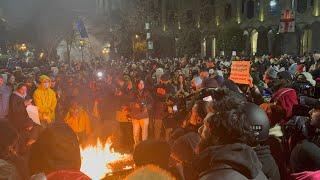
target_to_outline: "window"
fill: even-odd
[[[200,13],[200,16],[201,22],[208,23],[211,21],[212,17],[212,11],[210,7],[205,7],[207,8],[203,8]]]
[[[173,25],[175,22],[175,15],[174,11],[170,11],[168,14],[168,24]]]
[[[230,3],[228,3],[227,5],[226,3],[225,10],[225,20],[230,20],[232,16],[232,7]]]
[[[246,13],[245,12],[245,6],[246,0],[242,0],[242,4],[241,9],[242,14]]]
[[[307,53],[311,52],[312,42],[312,33],[311,29],[306,29],[303,31],[303,35],[301,39],[301,52],[300,52],[301,54],[306,53]]]
[[[309,0],[297,0],[297,12],[302,13],[306,12],[307,8],[307,1]]]
[[[192,23],[193,21],[193,11],[191,10],[187,10],[186,13],[187,23]]]
[[[251,33],[251,51],[252,55],[255,55],[257,52],[257,48],[258,36],[258,32],[255,30],[254,29]]]
[[[269,11],[271,15],[278,15],[280,11],[279,0],[271,0],[269,4]]]
[[[249,0],[247,3],[247,18],[250,19],[254,17],[254,1],[253,0]]]

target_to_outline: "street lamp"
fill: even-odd
[[[21,52],[22,51],[25,51],[27,48],[26,44],[24,42],[20,47]]]
[[[138,33],[137,35],[136,33],[135,38],[138,39],[139,37]]]
[[[79,43],[80,43],[81,53],[81,61],[83,62],[84,57],[83,53],[83,49],[85,42],[82,40],[80,40]]]
[[[269,4],[272,8],[276,6],[277,4],[278,3],[274,0],[271,0]]]
[[[39,56],[39,59],[43,59],[44,55],[44,52],[41,52]]]
[[[109,53],[109,49],[105,47],[106,48],[103,48],[102,52],[105,56],[106,55]]]
[[[106,56],[103,58],[107,58],[110,52],[110,49],[108,47],[104,47],[102,51],[103,56]]]

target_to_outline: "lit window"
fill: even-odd
[[[271,15],[278,15],[280,11],[279,6],[279,0],[271,0],[269,4],[269,11]]]

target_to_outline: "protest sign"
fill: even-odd
[[[242,84],[248,84],[248,86],[251,82],[250,77],[250,61],[233,61],[231,67],[231,74],[229,79],[235,82],[235,83]]]

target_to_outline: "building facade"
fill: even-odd
[[[288,54],[301,55],[304,53],[310,53],[315,51],[320,52],[320,46],[319,37],[320,29],[320,18],[319,14],[320,6],[320,0],[261,0],[257,1],[251,0],[243,0],[238,4],[241,8],[239,15],[240,20],[239,25],[244,32],[243,34],[246,40],[246,51],[252,54],[273,54],[271,55]],[[292,10],[294,13],[294,32],[283,33],[279,33],[279,27],[281,14],[286,10]]]
[[[174,34],[174,38],[179,41],[178,35],[183,32],[184,28],[196,30],[201,34],[198,41],[201,45],[201,56],[215,56],[227,53],[234,49],[248,55],[261,55],[266,54],[277,55],[284,54],[301,55],[305,53],[310,53],[315,51],[320,52],[320,0],[223,0],[153,0],[153,8],[159,11],[160,15],[154,19],[157,22],[155,28],[160,28],[170,35]],[[294,32],[279,33],[279,29],[281,14],[286,10],[291,10],[294,14]],[[241,31],[241,38],[239,34],[237,31]],[[222,52],[228,49],[227,52]]]

